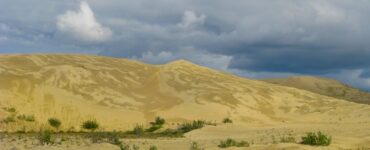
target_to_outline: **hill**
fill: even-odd
[[[61,130],[79,130],[82,121],[89,119],[95,119],[102,124],[102,130],[125,130],[137,124],[145,124],[156,116],[161,116],[173,123],[199,119],[218,121],[225,117],[230,117],[238,123],[272,124],[284,122],[306,122],[310,123],[317,122],[323,123],[328,122],[358,122],[369,121],[370,107],[366,105],[356,104],[306,91],[239,77],[200,66],[184,60],[180,60],[162,65],[151,65],[131,60],[106,57],[82,55],[0,55],[0,107],[5,109],[0,110],[0,121],[12,117],[14,121],[0,123],[0,131],[16,131],[21,129],[32,130],[38,130],[42,127],[47,127],[47,118],[56,117],[63,121]],[[31,122],[15,119],[19,115],[35,116],[35,121]],[[15,112],[8,110],[13,107]]]
[[[291,77],[285,78],[265,79],[261,80],[267,82],[285,86],[293,87],[299,89],[305,90],[327,96],[333,97],[338,99],[342,99],[358,103],[366,104],[370,104],[370,93],[365,92],[345,84],[333,79],[316,77],[310,76],[295,76]]]

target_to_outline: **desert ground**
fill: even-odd
[[[148,149],[153,145],[160,149],[170,150],[172,149],[187,150],[191,149],[192,142],[198,142],[199,148],[208,149],[220,149],[218,146],[221,140],[228,138],[239,140],[245,140],[250,143],[250,147],[240,147],[242,148],[232,147],[226,149],[256,149],[260,150],[275,149],[282,150],[311,149],[324,150],[322,149],[335,150],[342,149],[348,150],[352,149],[355,150],[359,149],[364,150],[370,149],[369,143],[370,143],[370,123],[353,124],[351,123],[342,124],[338,123],[322,124],[283,124],[271,125],[263,125],[257,124],[253,125],[241,124],[226,124],[215,126],[209,126],[186,134],[185,137],[177,138],[165,138],[167,137],[153,139],[149,138],[129,138],[119,139],[124,143],[132,146],[135,145],[143,149]],[[93,143],[90,139],[82,137],[64,135],[65,141],[58,139],[56,143],[49,145],[41,145],[37,139],[20,134],[15,134],[6,136],[2,135],[0,142],[2,146],[0,149],[9,150],[25,150],[27,149],[36,150],[40,149],[45,150],[53,149],[58,150],[64,150],[68,149],[77,150],[93,149],[97,150],[101,149],[114,150],[119,150],[119,147],[115,145],[107,143]],[[332,144],[324,147],[320,146],[312,146],[299,144],[300,139],[305,133],[312,131],[322,131],[332,136],[333,140]],[[281,142],[282,137],[293,137],[297,142]]]
[[[197,65],[185,60],[180,60],[162,65],[152,65],[126,59],[84,55],[0,55],[0,137],[0,150],[35,149],[54,150],[71,149],[97,149],[123,149],[117,142],[123,145],[135,146],[141,149],[149,149],[154,146],[159,150],[190,149],[284,149],[288,150],[301,149],[351,149],[355,150],[370,149],[370,105],[366,104],[369,100],[361,99],[357,102],[355,98],[366,93],[348,94],[357,96],[343,97],[336,97],[299,87],[272,83],[244,78]],[[172,137],[167,135],[153,136],[118,137],[116,142],[103,140],[95,142],[91,137],[92,133],[120,131],[127,132],[140,125],[144,128],[149,128],[152,122],[158,115],[167,121],[158,132],[163,132],[168,129],[181,131],[181,136]],[[309,132],[320,132],[332,138],[329,145],[316,146],[301,144],[302,138]],[[180,130],[184,125],[195,120],[201,120],[207,123],[203,126],[186,131]],[[238,141],[245,141],[242,147],[232,146],[224,148],[220,147],[220,143],[228,138]],[[96,120],[100,127],[93,131],[85,130],[81,124],[89,120]],[[45,131],[51,131],[52,142],[45,144],[40,141],[40,134]],[[58,118],[62,124],[56,128],[47,121],[51,118]],[[223,118],[229,118],[233,123],[223,123]],[[352,89],[345,92],[356,91]]]

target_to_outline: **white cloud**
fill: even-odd
[[[191,11],[185,11],[182,18],[182,22],[179,25],[180,27],[185,28],[190,28],[198,25],[202,25],[204,22],[206,18],[207,17],[203,14],[202,14],[198,16],[195,12]]]
[[[87,2],[81,2],[80,6],[80,10],[76,11],[68,11],[64,14],[59,16],[57,22],[57,26],[58,30],[65,34],[82,41],[91,42],[98,42],[105,41],[111,38],[112,34],[112,31],[108,28],[101,25],[96,19],[93,12]]]

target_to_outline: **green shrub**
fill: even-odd
[[[16,111],[17,110],[13,107],[4,107],[3,109],[8,112],[15,113]]]
[[[197,142],[192,142],[191,145],[190,150],[204,150],[204,148],[201,148]]]
[[[95,129],[99,128],[99,125],[96,120],[88,120],[84,122],[83,121],[82,128],[92,131],[97,130]]]
[[[157,147],[153,145],[151,146],[150,146],[149,150],[157,150]]]
[[[49,118],[48,121],[49,125],[57,129],[60,127],[61,123],[61,121],[59,119],[55,118]]]
[[[160,117],[156,117],[154,122],[150,122],[151,125],[160,125],[161,126],[165,124],[165,119],[164,119]]]
[[[122,143],[119,139],[119,133],[115,132],[110,132],[112,133],[108,133],[108,142],[115,145],[121,145]]]
[[[133,133],[137,135],[143,135],[144,133],[144,129],[142,125],[138,125],[138,123],[134,128],[132,132]]]
[[[2,122],[3,122],[7,124],[12,122],[16,122],[15,121],[13,114],[12,116],[9,116],[2,120]]]
[[[316,133],[312,132],[307,133],[306,136],[302,137],[301,145],[302,144],[308,145],[321,146],[327,146],[331,144],[331,137],[327,135],[326,135],[319,131],[319,132]]]
[[[234,147],[249,147],[249,143],[245,141],[242,141],[238,142],[233,139],[230,138],[223,141],[220,141],[220,144],[217,146],[221,148]]]
[[[27,118],[25,120],[29,122],[34,122],[35,120],[35,119],[34,115],[30,115],[25,117]]]
[[[193,123],[185,123],[181,125],[179,125],[181,126],[177,129],[184,133],[190,132],[190,131],[194,130],[199,129],[205,126],[206,122],[202,120],[197,120],[195,121],[191,122]]]
[[[165,123],[165,120],[163,118],[157,117],[156,117],[154,122],[150,122],[151,125],[152,126],[145,130],[148,132],[153,132],[161,128],[162,128]]]
[[[224,118],[223,121],[223,123],[233,123],[233,121],[229,118]]]
[[[40,143],[40,144],[45,145],[47,145],[53,143],[52,140],[52,135],[51,131],[45,130],[47,131],[42,131],[39,136],[38,139]]]

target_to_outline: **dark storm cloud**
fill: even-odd
[[[117,57],[129,57],[153,63],[164,63],[173,59],[184,58],[202,64],[248,76],[262,77],[296,74],[314,74],[334,77],[357,85],[361,83],[361,87],[370,87],[366,68],[370,68],[370,41],[370,18],[370,1],[362,0],[319,0],[305,1],[289,0],[273,1],[251,0],[237,0],[233,1],[215,0],[211,2],[200,0],[158,0],[154,1],[142,0],[86,0],[88,6],[81,8],[80,1],[59,0],[61,1],[41,0],[26,1],[22,0],[0,1],[0,53],[23,52],[30,53],[35,52],[92,53]],[[99,34],[103,34],[105,38],[100,38]]]

